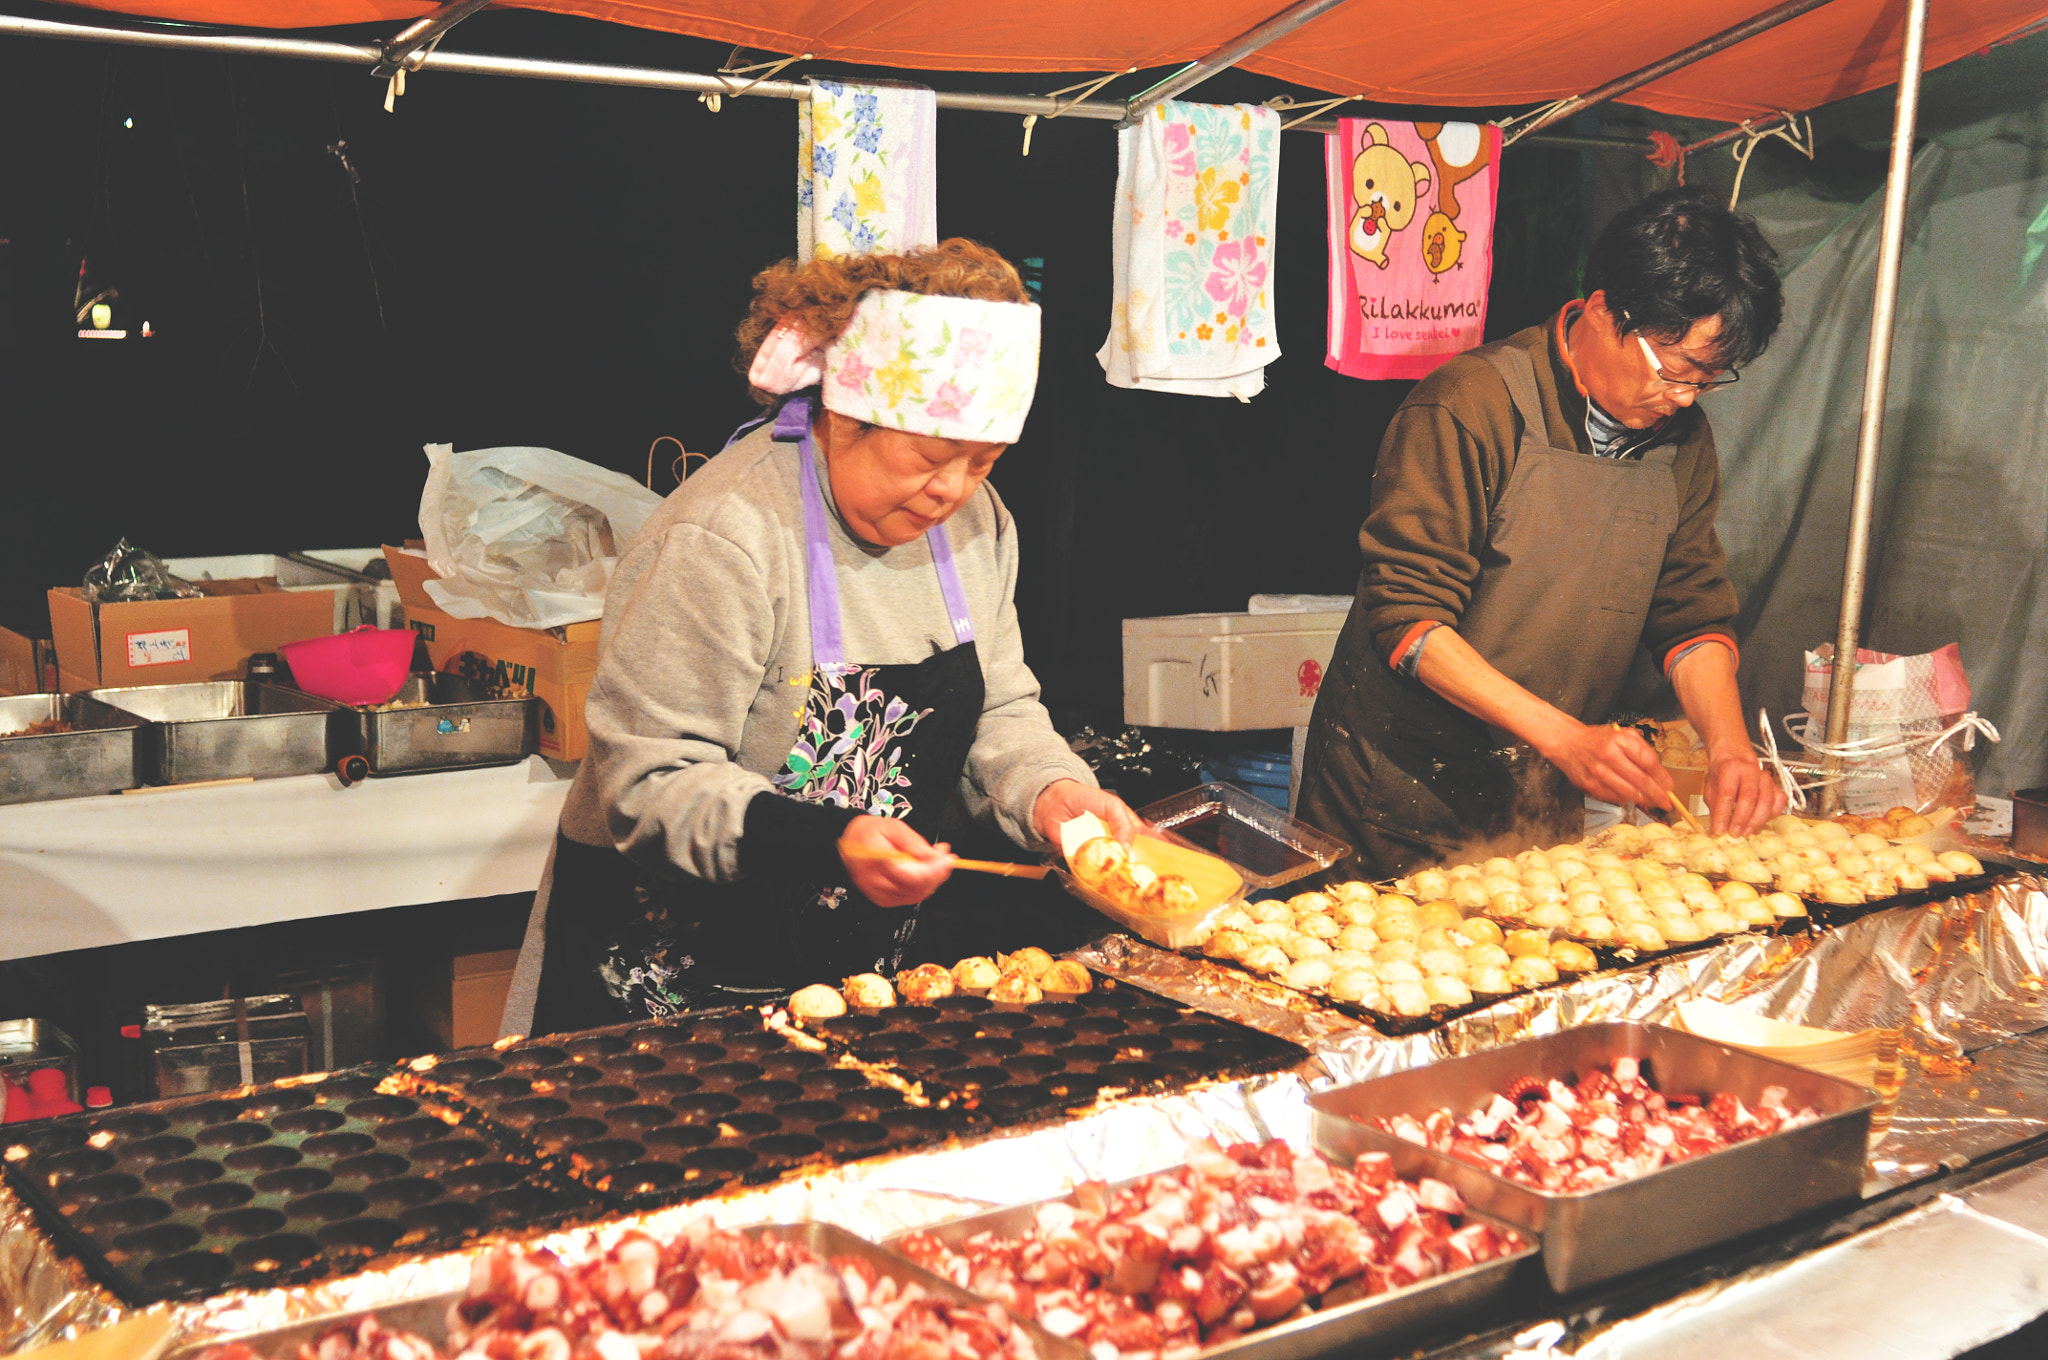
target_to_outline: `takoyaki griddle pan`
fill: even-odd
[[[619,1207],[638,1208],[707,1196],[734,1182],[767,1182],[804,1166],[847,1162],[963,1133],[974,1121],[961,1112],[912,1104],[900,1091],[765,1030],[757,1012],[700,1013],[456,1054],[413,1075],[424,1087],[444,1092],[525,1136],[568,1175]]]
[[[1009,1007],[972,995],[953,995],[926,1005],[899,1005],[806,1023],[859,1060],[887,1067],[1000,1123],[1030,1118],[1060,1107],[1089,1104],[1107,1088],[1132,1093],[1174,1090],[1219,1077],[1237,1077],[1293,1067],[1309,1056],[1301,1047],[1097,975],[1091,992]]]
[[[11,1129],[0,1139],[0,1158],[16,1191],[109,1288],[132,1304],[299,1282],[357,1267],[388,1250],[424,1250],[455,1246],[487,1228],[546,1224],[598,1208],[587,1191],[553,1174],[501,1130],[444,1102],[380,1093],[390,1070],[375,1067],[226,1098],[209,1096],[138,1106]]]

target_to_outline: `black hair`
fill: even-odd
[[[1701,318],[1718,315],[1722,323],[1713,358],[1719,368],[1739,368],[1763,354],[1781,321],[1783,305],[1776,255],[1749,214],[1729,209],[1714,191],[1703,188],[1679,188],[1656,193],[1618,214],[1599,235],[1588,258],[1583,281],[1588,292],[1605,289],[1607,305],[1625,334],[1640,331],[1661,343],[1678,343]]]

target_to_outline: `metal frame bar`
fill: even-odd
[[[1831,0],[1785,0],[1785,2],[1649,65],[1619,77],[1585,94],[1561,101],[1547,109],[1518,131],[1518,138],[1565,120],[1588,108],[1602,104],[1822,6]]]
[[[1855,660],[1866,588],[1870,535],[1894,333],[1923,59],[1928,0],[1908,0],[1888,176],[1886,184],[1848,539],[1825,731],[1826,743],[1838,747],[1846,738],[1854,689]],[[1840,784],[1831,784],[1824,796],[1824,809],[1839,807]]]
[[[1745,125],[1737,124],[1682,147],[1682,153],[1688,156],[1713,149],[1752,136],[1766,133],[1798,121],[1801,115],[1788,111],[1782,111]]]
[[[464,20],[487,6],[492,0],[448,0],[435,10],[410,24],[383,45],[381,59],[371,74],[387,79],[406,67],[407,59],[420,50],[438,41],[445,33]]]
[[[1208,56],[1198,60],[1130,99],[1126,104],[1125,123],[1134,122],[1156,104],[1175,97],[1234,65],[1245,57],[1347,2],[1343,0],[1298,0],[1294,4],[1234,39]]]

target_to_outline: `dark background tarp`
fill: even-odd
[[[717,115],[688,95],[533,81],[421,74],[389,116],[382,82],[341,66],[13,40],[0,49],[0,441],[7,449],[8,532],[0,538],[0,624],[40,632],[45,588],[76,579],[120,535],[165,556],[357,545],[415,535],[426,442],[545,445],[642,478],[657,436],[708,452],[753,411],[730,351],[754,270],[793,251],[794,103],[730,98]],[[1324,178],[1318,137],[1285,135],[1277,236],[1281,357],[1252,405],[1110,389],[1093,357],[1107,326],[1115,135],[1102,123],[1040,121],[1027,159],[1016,117],[947,112],[939,121],[940,228],[1043,263],[1046,339],[1038,399],[1025,434],[994,474],[1025,532],[1020,604],[1030,656],[1055,704],[1114,721],[1120,700],[1118,621],[1127,616],[1242,608],[1254,591],[1349,593],[1374,448],[1407,383],[1363,383],[1325,370]],[[1586,157],[1532,149],[1507,158],[1490,330],[1497,335],[1539,319],[1575,289]],[[513,11],[480,16],[462,34],[478,48],[710,70],[724,47]],[[117,320],[156,338],[78,341],[70,310],[80,253],[90,254],[96,286],[118,285]],[[1203,88],[1204,99],[1266,98],[1274,83],[1232,73]],[[673,443],[655,451],[655,488],[672,489]],[[362,182],[353,186],[329,146],[343,141]]]

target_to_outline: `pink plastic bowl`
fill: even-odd
[[[350,632],[291,643],[279,648],[297,687],[317,696],[352,705],[385,703],[395,697],[408,678],[417,635],[410,629],[378,629],[366,624]]]

